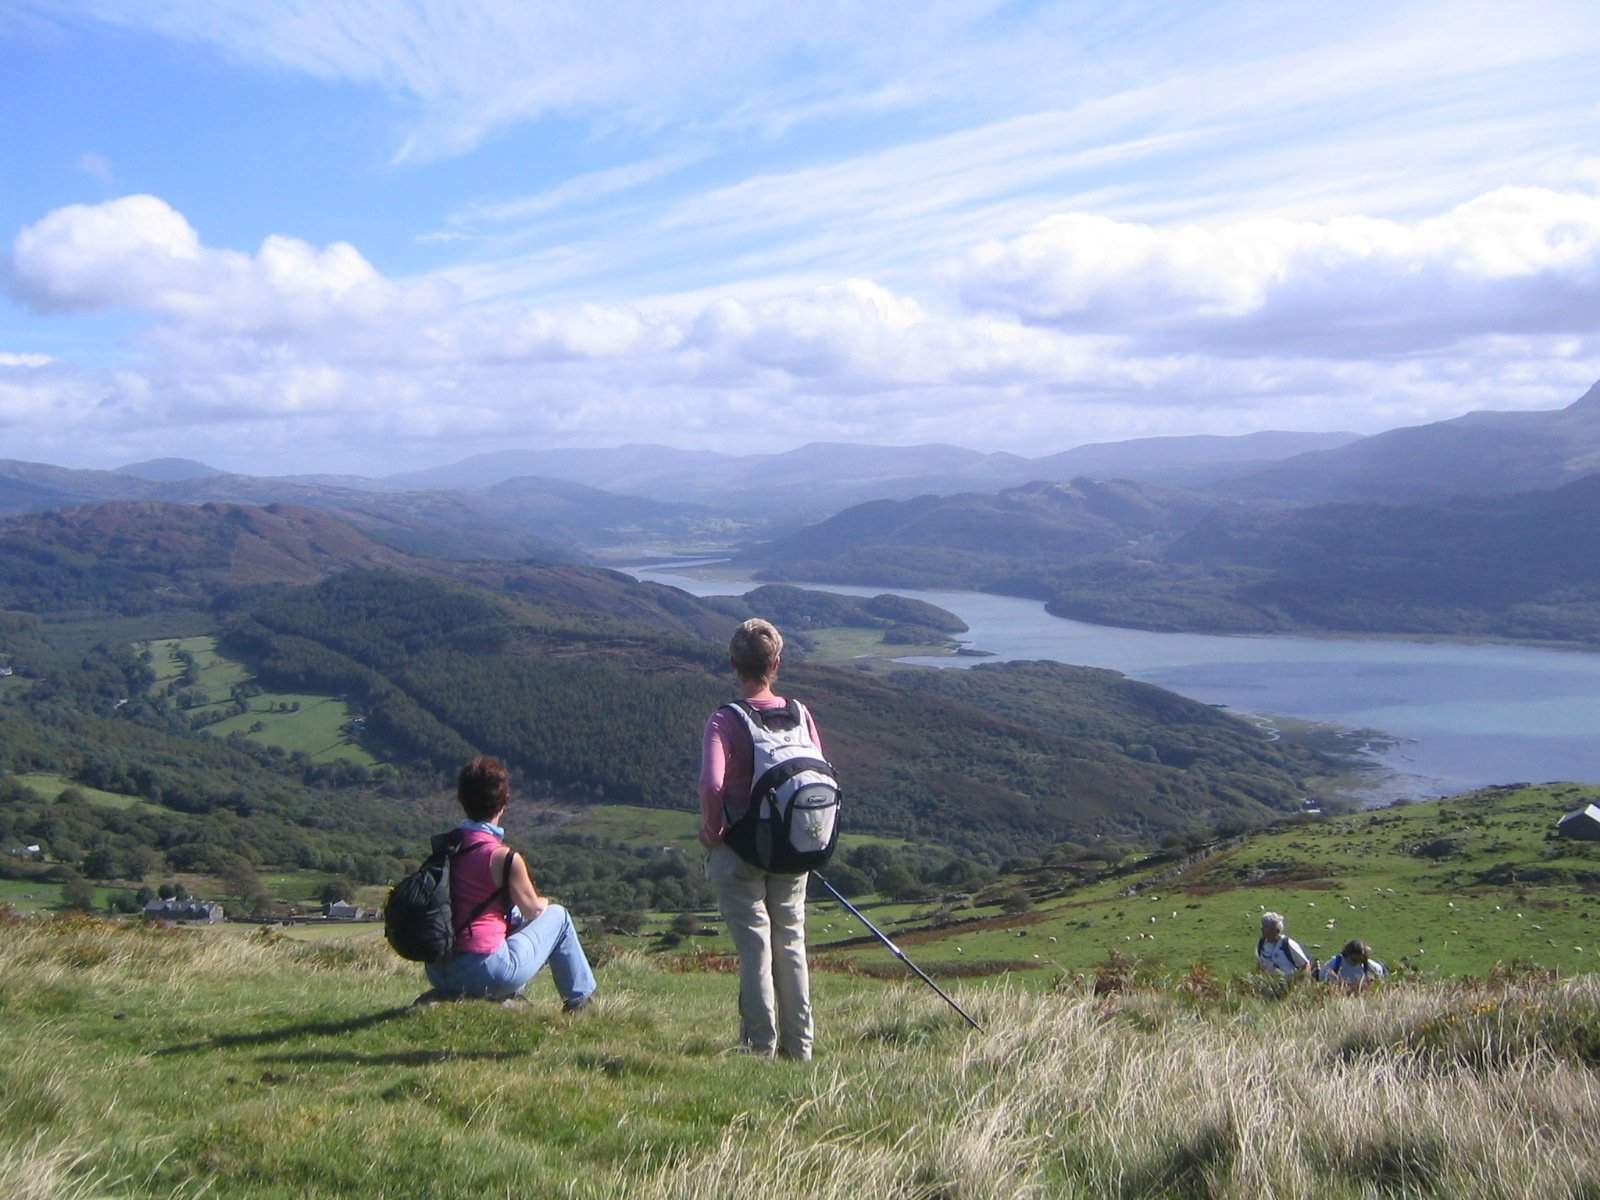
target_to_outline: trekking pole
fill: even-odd
[[[810,874],[837,901],[852,914],[907,967],[952,1007],[972,1028],[980,1033],[985,1032],[978,1022],[963,1009],[930,977],[912,962],[901,949],[816,871]]]

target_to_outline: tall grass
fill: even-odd
[[[961,993],[988,1033],[970,1034],[931,992],[857,978],[818,976],[819,1055],[813,1064],[766,1063],[730,1053],[734,981],[728,975],[662,971],[637,953],[611,956],[600,970],[601,1002],[577,1020],[560,1017],[553,993],[518,1011],[471,1003],[406,1012],[417,974],[373,946],[133,932],[87,922],[33,922],[0,929],[0,1196],[402,1196],[703,1197],[973,1200],[1007,1197],[1600,1197],[1600,985],[1593,976],[1394,986],[1355,997],[1307,987],[1274,997],[1239,987],[1126,986],[1102,997],[1072,983],[1043,996],[1001,982]]]

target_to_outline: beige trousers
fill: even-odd
[[[718,898],[720,912],[734,942],[740,962],[740,1042],[758,1053],[772,1053],[774,1048],[787,1057],[810,1060],[814,1034],[805,941],[804,906],[808,876],[770,873],[747,863],[724,844],[711,848],[706,865],[707,877]]]

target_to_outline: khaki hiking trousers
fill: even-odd
[[[808,876],[772,873],[747,863],[725,844],[711,848],[706,861],[706,875],[717,896],[720,912],[735,945],[740,962],[740,1042],[752,1051],[810,1060],[814,1035],[805,940],[805,900]]]

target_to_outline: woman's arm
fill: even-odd
[[[721,710],[707,722],[702,738],[702,758],[698,784],[698,791],[701,819],[698,833],[699,841],[709,849],[722,842],[723,824],[723,793],[726,775],[727,753],[723,730],[719,721]]]
[[[507,882],[507,888],[511,901],[520,911],[525,921],[531,921],[540,915],[549,905],[549,901],[537,892],[528,870],[525,857],[519,854],[514,854],[508,850],[505,859],[511,862],[510,876]]]

